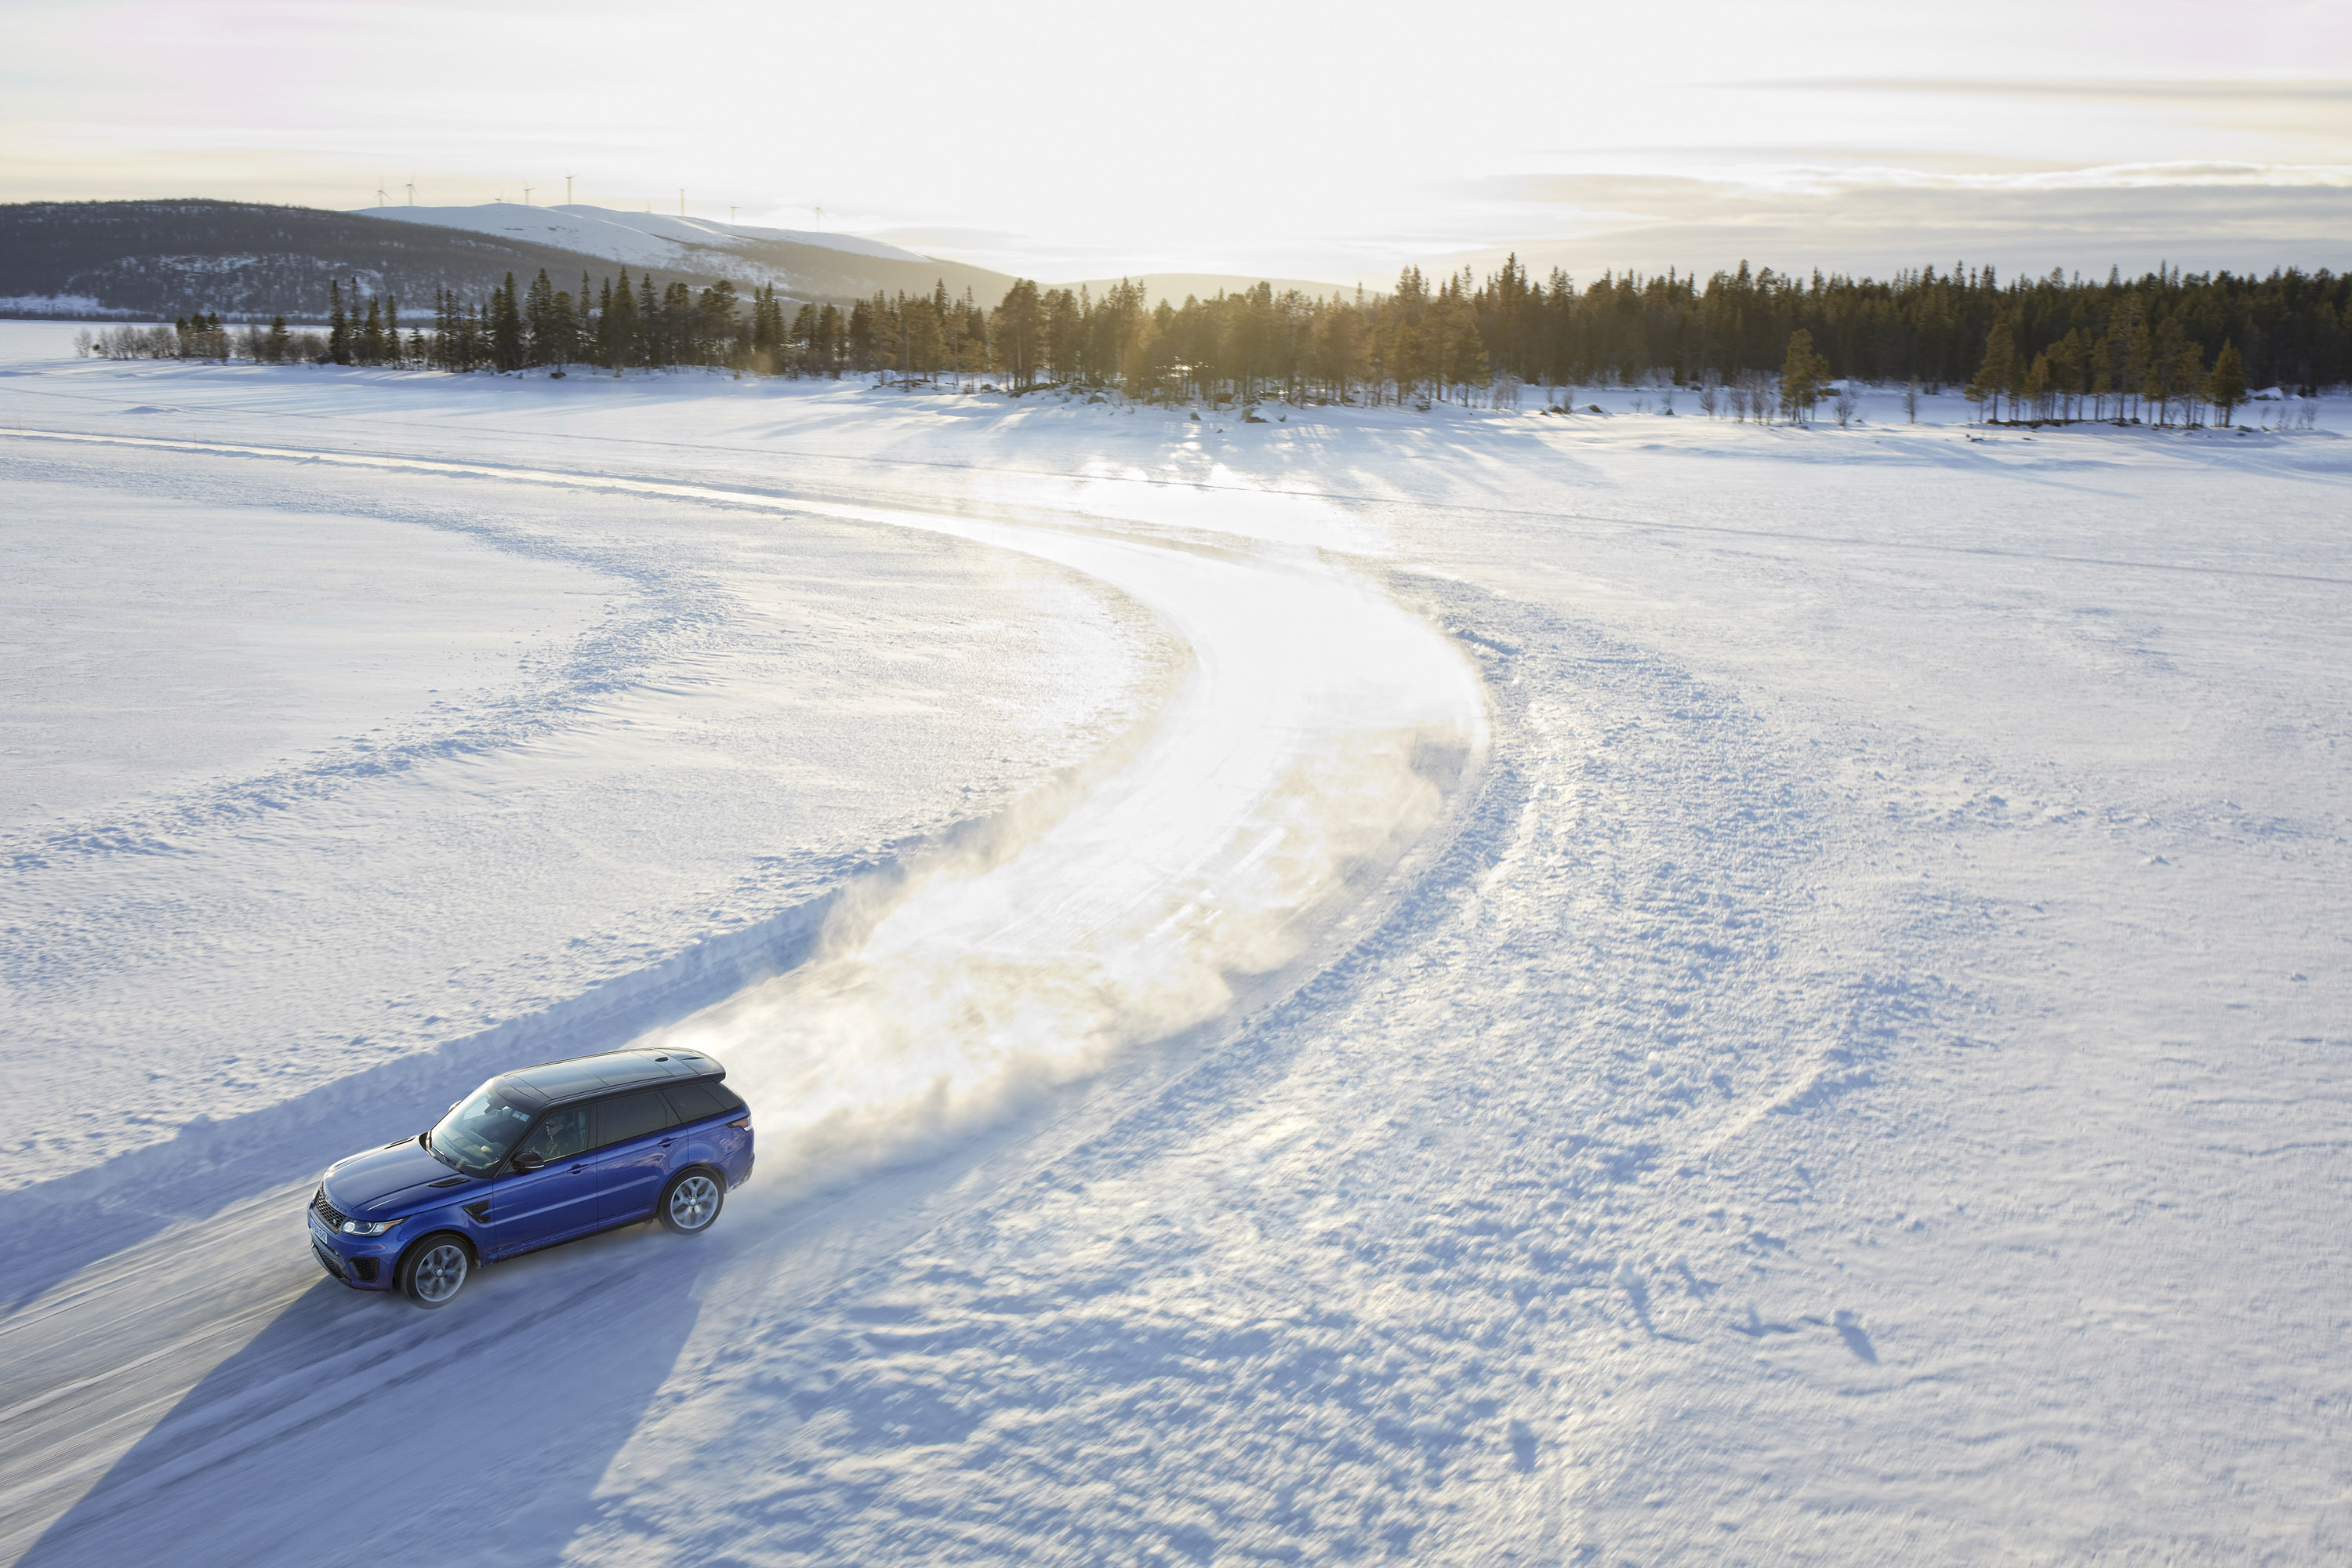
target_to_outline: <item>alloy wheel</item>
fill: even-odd
[[[425,1303],[437,1305],[446,1301],[463,1286],[467,1271],[467,1259],[464,1249],[454,1243],[443,1243],[433,1247],[419,1259],[413,1274],[415,1294]]]
[[[708,1176],[698,1173],[687,1176],[673,1188],[668,1202],[668,1217],[677,1228],[687,1231],[698,1230],[710,1222],[717,1213],[719,1198],[718,1184]]]

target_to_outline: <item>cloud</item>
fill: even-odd
[[[2238,79],[1961,79],[1860,77],[1799,79],[1721,82],[1717,87],[1767,90],[1950,95],[1988,98],[2124,100],[2148,104],[2223,103],[2267,106],[2288,100],[2352,103],[2352,80],[2335,79],[2284,80]]]
[[[1515,248],[1524,260],[1589,273],[1603,267],[1708,271],[1744,259],[1785,269],[1883,270],[1963,258],[2012,270],[2143,268],[2165,261],[2195,268],[2266,269],[2278,264],[2341,269],[2352,257],[2352,165],[2273,165],[2217,162],[2133,164],[2029,172],[1965,174],[1893,167],[1859,170],[1798,166],[1706,176],[1598,173],[1518,176],[1463,183],[1456,192],[1466,206],[1486,209],[1491,231],[1516,238],[1456,257],[1475,263]]]

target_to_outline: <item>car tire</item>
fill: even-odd
[[[683,1235],[698,1235],[709,1229],[718,1217],[725,1197],[725,1183],[722,1174],[704,1165],[681,1170],[664,1186],[656,1212],[661,1224],[670,1231]]]
[[[427,1310],[446,1306],[462,1289],[476,1267],[472,1254],[462,1239],[453,1233],[437,1233],[417,1243],[403,1257],[396,1277],[398,1288],[411,1301]]]

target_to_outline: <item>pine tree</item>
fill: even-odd
[[[904,366],[909,376],[935,376],[943,366],[946,345],[940,321],[932,298],[919,297],[908,301],[900,313]]]
[[[958,308],[959,337],[952,348],[959,380],[986,374],[990,367],[991,356],[984,313],[968,299]],[[1130,380],[1130,391],[1135,384]]]
[[[2183,424],[2188,425],[2196,423],[2196,402],[2205,387],[2208,379],[2201,352],[2193,342],[2180,347],[2174,363],[2171,380],[2183,404]]]
[[[2155,353],[2152,335],[2144,318],[2135,311],[2127,328],[2120,373],[2123,379],[2120,389],[2126,396],[2144,398],[2153,374]],[[2144,416],[2144,410],[2135,407],[2134,417]]]
[[[593,315],[591,280],[589,274],[583,270],[573,307],[572,345],[567,359],[585,363],[593,363],[599,361],[598,340]]]
[[[1454,382],[1465,387],[1465,401],[1469,401],[1469,388],[1488,386],[1491,381],[1489,358],[1474,317],[1465,310],[1461,312],[1454,328],[1454,340],[1447,353],[1449,374]]]
[[[625,267],[600,315],[604,363],[617,373],[638,362],[635,297]]]
[[[793,354],[792,367],[795,374],[804,369],[817,369],[819,312],[816,304],[811,302],[803,304],[795,314],[788,335],[788,346]]]
[[[813,358],[819,373],[833,379],[839,379],[842,368],[842,357],[847,336],[845,320],[837,306],[827,304],[820,308],[811,339]]]
[[[2048,413],[2045,405],[2053,395],[2056,382],[2051,356],[2045,353],[2035,356],[2025,377],[2024,393],[2027,405],[2038,419]]]
[[[556,342],[557,323],[554,307],[555,291],[545,268],[541,268],[529,287],[521,310],[526,342],[525,362],[533,365],[557,363],[560,352]]]
[[[350,331],[339,281],[331,279],[328,351],[333,363],[342,365],[351,363]]]
[[[492,292],[488,324],[490,357],[495,367],[503,373],[523,368],[526,353],[526,331],[522,314],[517,298],[512,272],[506,274],[503,285]]]
[[[2202,361],[2191,362],[2187,356],[2190,350],[2180,318],[2177,314],[2166,317],[2155,330],[2144,363],[2144,396],[2157,404],[2159,424],[2168,424],[2172,399],[2192,392],[2195,381],[2202,378]],[[2195,363],[2192,379],[2184,382],[2181,372],[2185,363]]]
[[[2015,343],[2010,325],[2006,320],[1996,321],[1987,335],[1984,359],[1964,393],[1969,402],[1990,406],[1991,419],[1999,420],[2000,397],[2011,390],[2016,381]]]
[[[2205,393],[2207,399],[2220,413],[2221,422],[2225,427],[2231,425],[2233,409],[2245,400],[2246,385],[2242,360],[2233,340],[2225,340],[2208,379]]]
[[[1369,376],[1370,367],[1360,313],[1343,306],[1328,312],[1318,345],[1317,375],[1329,395],[1347,402],[1356,384]]]
[[[1020,279],[1010,288],[992,314],[990,326],[999,368],[1017,387],[1025,390],[1034,385],[1043,355],[1043,312],[1038,288],[1033,280]]]
[[[2063,405],[2063,400],[2076,397],[2083,392],[2089,350],[2086,333],[2079,329],[2071,331],[2047,353],[2046,357],[2053,396],[2063,401],[2057,412],[2063,417],[2079,410]]]
[[[1793,419],[1809,417],[1829,376],[1828,363],[1815,351],[1811,331],[1800,327],[1790,334],[1781,373],[1780,397],[1783,409]]]

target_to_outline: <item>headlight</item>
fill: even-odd
[[[362,1237],[373,1237],[383,1235],[402,1223],[403,1219],[396,1218],[383,1221],[364,1221],[357,1219],[346,1219],[339,1228],[344,1234]]]

